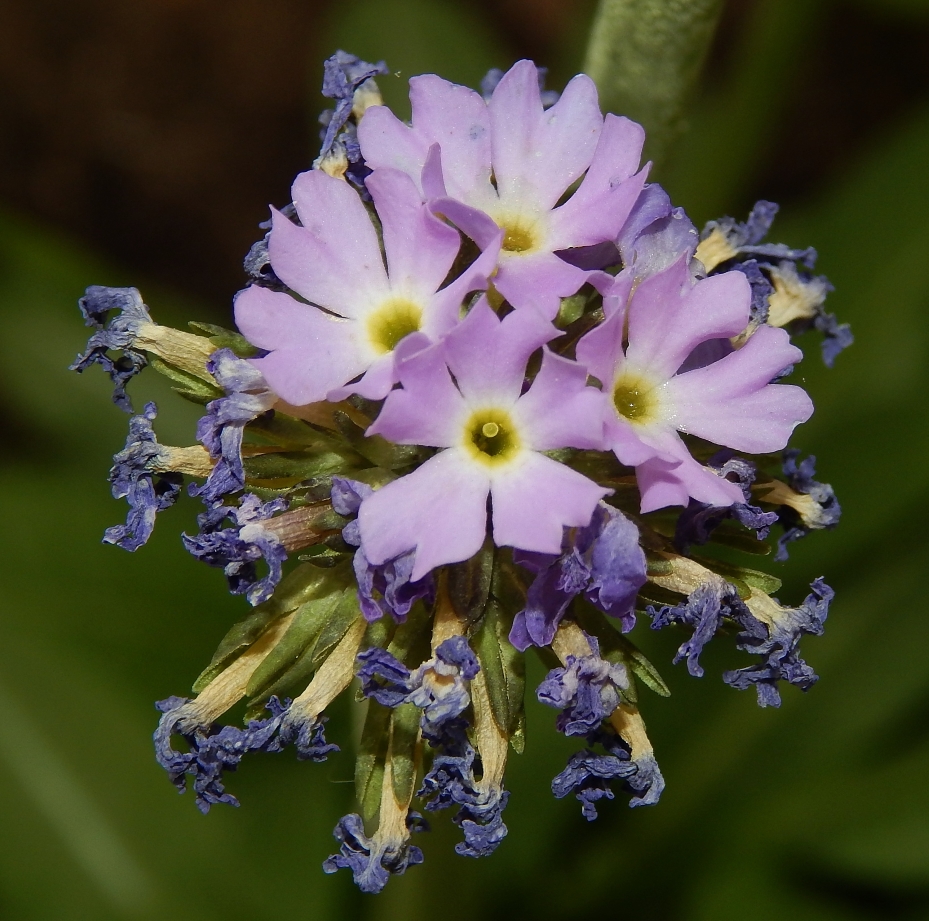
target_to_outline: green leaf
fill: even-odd
[[[512,736],[521,726],[524,714],[525,668],[525,658],[510,644],[508,637],[513,618],[494,600],[487,604],[484,620],[474,639],[474,647],[484,672],[491,708],[495,722],[507,736]]]
[[[670,690],[655,667],[634,643],[618,631],[609,618],[585,600],[578,600],[572,606],[572,611],[585,631],[597,637],[602,656],[610,661],[622,663],[651,690],[664,698],[670,695]],[[635,692],[632,688],[631,702],[635,702]]]
[[[218,349],[229,348],[238,356],[242,358],[249,358],[259,354],[259,349],[254,346],[243,336],[237,332],[217,325],[195,321],[189,321],[188,326],[197,331],[207,333],[211,343]]]
[[[244,651],[251,646],[272,622],[284,615],[269,602],[253,608],[248,615],[230,628],[214,654],[209,665],[203,670],[194,683],[192,689],[195,693],[199,693]]]
[[[296,568],[283,578],[271,599],[250,611],[248,615],[231,628],[220,643],[209,665],[196,680],[192,690],[199,693],[240,654],[256,640],[272,622],[288,614],[313,597],[326,594],[346,584],[347,568],[338,573],[334,570],[325,571],[306,565]]]
[[[248,479],[265,481],[274,480],[299,481],[329,474],[348,472],[351,466],[350,461],[342,454],[334,452],[317,453],[301,451],[288,451],[263,454],[244,458],[243,465]]]
[[[354,586],[350,586],[344,591],[338,604],[333,611],[331,617],[326,623],[321,632],[312,653],[312,660],[315,667],[319,666],[343,637],[350,627],[361,614],[358,602],[357,591]]]
[[[394,708],[391,720],[391,734],[390,749],[392,780],[395,797],[400,804],[407,804],[413,796],[416,779],[416,750],[419,734],[421,711],[415,704],[407,703]]]
[[[331,593],[308,601],[298,608],[290,625],[279,641],[254,672],[247,686],[247,694],[252,699],[267,698],[266,690],[285,673],[302,661],[304,665],[299,677],[308,681],[313,672],[312,651],[323,627],[333,615],[347,589],[337,589]]]
[[[177,385],[176,390],[180,395],[194,402],[205,403],[223,396],[224,392],[221,388],[211,385],[205,381],[166,362],[158,356],[149,355],[150,366]]]
[[[334,411],[333,417],[342,435],[355,451],[376,466],[391,470],[400,469],[425,460],[432,451],[411,445],[398,445],[388,441],[379,435],[366,435],[365,430],[360,427],[344,412]]]
[[[338,453],[355,455],[353,451],[339,438],[301,419],[296,418],[280,411],[276,410],[260,417],[249,425],[248,432],[258,434],[283,447],[311,447],[321,451],[334,451]]]
[[[432,621],[431,611],[420,601],[415,604],[408,615],[406,621],[398,626],[386,650],[409,667],[413,668],[429,658],[429,631]]]
[[[391,709],[380,704],[374,698],[367,701],[367,711],[355,763],[355,785],[356,797],[362,817],[366,823],[371,822],[377,815],[380,807],[391,716]]]
[[[743,599],[749,595],[743,593],[748,587],[757,589],[769,594],[778,591],[782,586],[782,580],[770,574],[725,562],[720,560],[694,556],[693,558],[708,568],[725,578],[735,586]]]
[[[489,536],[479,552],[469,560],[448,566],[446,570],[447,576],[447,588],[452,605],[459,619],[469,628],[481,619],[490,594],[495,562],[495,547]]]
[[[526,572],[512,561],[512,552],[506,548],[500,548],[497,552],[493,572],[491,587],[491,592],[494,598],[507,610],[519,611],[525,607],[527,589],[525,584]]]

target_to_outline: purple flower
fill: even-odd
[[[444,641],[436,648],[434,656],[413,671],[384,649],[373,647],[357,655],[361,666],[358,672],[365,697],[372,697],[384,706],[395,707],[410,702],[422,710],[421,726],[424,737],[435,745],[441,744],[446,724],[460,716],[470,703],[468,684],[477,674],[480,669],[477,659],[464,636],[454,636]]]
[[[836,355],[854,342],[849,324],[839,324],[835,316],[824,311],[823,304],[832,286],[825,277],[811,274],[817,255],[813,248],[793,249],[786,245],[763,242],[779,209],[774,202],[758,201],[744,224],[727,217],[708,223],[704,229],[697,254],[711,272],[733,269],[746,275],[754,289],[752,321],[755,326],[765,322],[776,327],[790,326],[795,333],[813,327],[823,333],[822,356],[827,367],[832,367]]]
[[[411,179],[396,170],[379,170],[366,180],[381,222],[387,268],[382,258],[378,234],[361,198],[348,184],[317,169],[297,176],[292,192],[302,227],[275,211],[269,245],[272,267],[278,278],[310,304],[302,302],[285,293],[254,285],[237,294],[235,305],[236,324],[251,343],[270,353],[253,361],[275,392],[291,404],[301,405],[358,393],[370,399],[383,399],[396,380],[395,349],[415,332],[420,346],[441,339],[457,322],[463,300],[469,292],[484,289],[497,257],[494,244],[454,281],[440,289],[459,252],[460,234],[426,209]]]
[[[794,448],[784,451],[783,471],[791,491],[786,493],[777,481],[771,484],[771,491],[761,497],[763,501],[784,503],[779,517],[784,525],[784,534],[779,538],[775,560],[782,561],[788,558],[787,544],[807,535],[812,530],[832,528],[838,524],[841,514],[841,507],[831,485],[815,481],[815,456],[810,456],[797,463],[800,452]]]
[[[615,240],[644,184],[646,171],[637,172],[645,135],[640,126],[624,118],[601,114],[593,81],[581,74],[570,81],[556,104],[544,110],[536,65],[524,60],[517,63],[498,81],[487,103],[479,93],[428,74],[411,79],[412,127],[403,124],[385,107],[371,107],[358,129],[362,151],[369,167],[401,169],[418,185],[425,199],[483,247],[502,230],[503,242],[494,287],[517,307],[528,300],[541,304],[550,318],[556,315],[560,297],[573,294],[585,283],[587,272],[555,256],[555,252]],[[578,188],[563,204],[558,204],[572,184],[583,178]]]
[[[333,833],[340,846],[339,854],[330,856],[323,864],[324,873],[331,874],[342,868],[350,869],[356,884],[362,892],[374,894],[381,891],[389,880],[391,874],[402,875],[408,867],[423,863],[424,858],[420,848],[409,843],[409,836],[395,837],[384,836],[379,832],[370,837],[365,834],[363,822],[358,814],[349,814],[340,819]],[[420,815],[411,812],[406,819],[407,832],[419,832],[428,828]]]
[[[822,635],[830,604],[835,592],[820,578],[811,583],[811,592],[799,608],[787,608],[773,602],[756,608],[750,613],[744,610],[738,620],[742,630],[738,638],[738,649],[764,657],[763,661],[757,665],[723,673],[723,681],[738,689],[743,690],[755,685],[759,706],[780,706],[781,700],[777,685],[781,679],[806,691],[819,679],[812,668],[799,656],[798,645],[802,635]]]
[[[629,745],[611,730],[598,730],[587,738],[591,746],[598,743],[606,749],[607,754],[598,754],[589,747],[572,755],[564,771],[555,777],[552,783],[553,794],[559,799],[573,793],[581,803],[583,817],[591,822],[598,817],[596,803],[603,798],[612,800],[614,795],[609,782],[617,779],[637,795],[630,800],[630,807],[657,804],[664,787],[664,781],[653,754],[649,751],[641,753],[638,758],[632,760]]]
[[[620,692],[630,687],[625,665],[602,659],[599,654],[599,645],[595,637],[587,636],[593,652],[585,656],[568,655],[563,666],[551,670],[537,689],[537,698],[543,703],[561,710],[556,721],[556,729],[568,736],[587,736],[599,729],[604,719],[608,718],[620,704]]]
[[[577,346],[577,357],[603,385],[602,412],[607,442],[621,462],[636,467],[643,513],[670,505],[686,505],[691,497],[711,505],[725,506],[744,501],[740,487],[694,460],[678,433],[684,432],[749,453],[764,453],[783,449],[795,426],[812,415],[812,402],[800,387],[769,383],[802,356],[784,331],[766,327],[759,329],[741,348],[703,366],[683,371],[684,362],[703,343],[739,335],[748,323],[751,292],[744,276],[734,271],[694,282],[685,255],[668,269],[641,282],[633,289],[632,273],[621,272],[605,300],[607,320],[584,336]]]
[[[69,368],[80,373],[93,364],[99,364],[110,377],[114,385],[113,402],[127,413],[132,413],[132,403],[126,391],[127,382],[148,364],[147,355],[133,347],[140,327],[153,323],[137,289],[92,285],[86,289],[85,296],[78,301],[87,326],[95,326],[95,331],[88,340],[87,349]],[[113,360],[108,353],[110,350],[123,352],[121,356]],[[107,319],[112,311],[119,311],[113,318]]]
[[[249,361],[239,358],[227,347],[214,353],[207,364],[207,369],[226,392],[225,396],[209,402],[206,406],[207,414],[198,421],[197,438],[218,461],[203,486],[191,486],[190,495],[200,496],[209,507],[218,503],[224,495],[242,490],[245,485],[245,475],[241,452],[244,430],[247,424],[272,407],[277,400],[260,373]]]
[[[673,208],[667,194],[658,184],[649,184],[643,189],[617,239],[617,245],[623,264],[640,280],[665,270],[675,263],[684,255],[691,261],[699,241],[698,232],[682,208]]]
[[[671,624],[681,624],[693,627],[692,637],[680,646],[673,660],[675,664],[683,659],[687,660],[688,671],[695,677],[703,677],[704,671],[699,662],[699,657],[705,646],[716,634],[725,618],[739,619],[751,616],[735,589],[721,579],[705,583],[693,591],[685,601],[675,606],[667,606],[657,609],[649,605],[646,612],[652,619],[652,629],[660,629]]]
[[[271,717],[261,720],[251,720],[245,728],[230,726],[219,727],[204,722],[196,702],[180,697],[170,697],[157,703],[156,708],[163,713],[154,736],[157,761],[167,772],[180,793],[187,792],[186,776],[191,776],[198,809],[205,814],[216,804],[240,805],[236,797],[226,791],[223,782],[223,772],[235,770],[244,755],[251,751],[277,752],[296,738],[300,758],[324,761],[329,752],[338,751],[338,746],[327,744],[323,734],[324,718],[307,727],[301,727],[299,735],[292,727],[286,732],[282,725],[286,719],[290,702],[281,703],[276,697],[271,697],[267,705]],[[176,734],[182,736],[189,747],[188,752],[177,752],[172,745],[172,737]]]
[[[356,92],[364,89],[369,80],[375,76],[388,74],[388,70],[384,61],[374,64],[370,64],[349,53],[340,50],[325,61],[322,94],[327,97],[336,100],[335,108],[324,113],[325,132],[318,162],[332,155],[337,142],[337,137],[346,125],[355,105]],[[346,151],[348,162],[360,163],[360,155],[354,158]]]
[[[522,394],[526,364],[531,354],[556,335],[558,331],[531,308],[515,311],[500,321],[483,298],[439,346],[420,352],[400,364],[401,389],[390,393],[378,418],[368,430],[401,444],[418,444],[445,448],[411,473],[383,487],[362,502],[358,518],[364,555],[376,565],[414,549],[416,556],[411,578],[414,582],[439,565],[471,559],[486,539],[489,496],[495,544],[551,554],[560,553],[564,527],[586,527],[599,500],[610,491],[539,452],[564,447],[600,447],[602,429],[598,411],[600,393],[586,386],[586,371],[576,363],[546,351],[533,385]]]
[[[151,424],[157,414],[156,404],[148,402],[142,414],[131,417],[125,448],[114,456],[114,464],[109,474],[113,497],[117,499],[126,498],[130,508],[125,524],[106,529],[103,541],[133,552],[147,542],[153,530],[157,513],[173,505],[179,495],[183,481],[182,474],[175,472],[158,471],[159,462],[165,459],[166,451],[158,442]]]
[[[282,564],[287,558],[287,551],[279,536],[260,523],[287,508],[287,501],[279,497],[264,504],[255,494],[244,494],[238,506],[217,505],[198,517],[202,530],[194,537],[183,534],[184,547],[195,557],[211,566],[223,568],[232,594],[244,594],[251,605],[257,605],[269,599],[282,576]],[[262,559],[268,565],[268,574],[258,578],[255,563]],[[227,519],[233,522],[234,527],[220,528],[220,524]]]
[[[399,623],[404,622],[412,607],[419,599],[426,599],[430,604],[435,592],[434,579],[428,575],[416,581],[411,580],[414,557],[412,550],[378,565],[372,565],[361,548],[357,517],[341,531],[346,544],[358,547],[353,558],[353,567],[357,583],[359,603],[363,616],[371,623],[386,614],[391,616]],[[362,500],[375,491],[367,484],[340,477],[333,477],[331,497],[334,510],[344,516],[356,516]]]
[[[621,620],[624,632],[633,628],[635,620],[634,606],[638,591],[646,580],[646,562],[636,526],[620,512],[602,502],[597,506],[589,526],[566,533],[562,556],[520,553],[514,555],[514,561],[537,573],[527,593],[526,607],[516,615],[509,639],[516,648],[523,651],[531,645],[548,646],[568,606],[577,595],[584,593],[590,602],[606,613]]]
[[[767,537],[770,528],[778,519],[777,512],[767,512],[750,504],[752,484],[756,475],[756,466],[751,462],[735,456],[732,451],[724,450],[719,452],[707,462],[707,467],[723,477],[737,483],[742,490],[744,501],[727,507],[712,506],[692,500],[678,518],[675,535],[675,543],[680,553],[685,553],[690,544],[703,545],[709,541],[715,528],[725,520],[735,520],[745,527],[756,531],[757,538],[762,541]]]
[[[430,743],[437,751],[417,795],[425,800],[425,808],[431,812],[454,806],[460,807],[452,820],[462,829],[464,840],[456,845],[455,850],[461,856],[477,857],[488,856],[500,845],[508,830],[501,816],[509,798],[509,792],[493,786],[484,786],[475,779],[475,773],[482,774],[480,759],[466,736],[466,725],[462,719],[453,719],[442,724],[442,737],[430,739]]]

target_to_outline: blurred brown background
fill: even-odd
[[[220,311],[241,282],[240,264],[270,203],[286,202],[291,177],[311,163],[318,143],[316,117],[325,104],[318,92],[322,61],[340,40],[351,48],[351,32],[373,25],[351,21],[353,5],[364,19],[363,4],[335,5],[303,0],[3,0],[0,17],[0,201],[24,215],[77,236],[141,278],[200,295]],[[775,114],[765,110],[767,150],[743,191],[741,206],[762,195],[782,201],[807,194],[925,94],[929,85],[929,30],[892,11],[839,2],[808,6],[805,29],[793,32],[790,108]],[[551,85],[557,86],[578,67],[579,47],[593,8],[590,0],[482,0],[469,5],[505,56],[500,67],[524,55],[553,66]],[[708,67],[707,91],[726,80],[745,31],[759,14],[759,0],[729,0]]]

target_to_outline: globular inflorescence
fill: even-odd
[[[852,337],[822,306],[830,284],[812,273],[815,252],[765,242],[777,207],[760,201],[744,224],[725,217],[700,233],[640,164],[644,130],[626,118],[601,114],[593,82],[581,74],[558,95],[542,91],[540,71],[528,60],[487,76],[481,93],[428,74],[411,79],[412,122],[405,125],[383,106],[373,77],[387,70],[340,52],[326,63],[324,90],[336,103],[323,117],[322,151],[245,259],[250,283],[234,300],[237,332],[200,323],[190,333],[158,325],[135,289],[89,288],[80,305],[93,335],[75,370],[99,363],[115,382],[114,402],[132,414],[126,383],[150,363],[204,410],[192,447],[158,444],[153,403],[131,418],[128,444],[113,458],[112,493],[130,503],[126,523],[107,530],[104,540],[136,551],[184,488],[202,504],[198,533],[182,537],[191,555],[224,571],[231,592],[244,595],[251,609],[227,634],[188,697],[160,700],[156,756],[181,793],[192,786],[199,809],[236,801],[223,781],[249,751],[294,749],[300,760],[323,761],[339,749],[325,738],[326,708],[353,684],[366,709],[355,763],[358,810],[340,820],[326,872],[348,868],[369,893],[424,858],[412,835],[429,827],[422,815],[448,808],[461,831],[460,855],[489,855],[505,838],[505,763],[524,748],[525,655],[537,654],[550,670],[534,693],[579,748],[551,786],[556,797],[576,796],[587,819],[596,819],[598,801],[626,790],[632,806],[657,803],[665,784],[640,709],[640,686],[666,696],[665,683],[631,638],[636,622],[683,632],[677,656],[698,677],[702,649],[721,632],[730,635],[749,663],[722,676],[735,689],[754,688],[761,706],[778,705],[784,683],[807,690],[817,678],[797,649],[803,634],[821,634],[833,591],[819,578],[797,608],[780,603],[778,578],[737,560],[786,555],[788,543],[839,520],[836,496],[788,443],[794,429],[814,412],[810,397],[789,378],[802,354],[793,337],[811,328],[821,332],[827,365]],[[241,700],[246,706],[244,726],[219,722]]]

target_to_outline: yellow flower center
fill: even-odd
[[[396,298],[388,301],[372,313],[367,320],[367,329],[370,340],[375,350],[382,354],[393,351],[399,342],[408,335],[421,329],[422,311],[420,307],[411,301],[401,298]]]
[[[537,251],[542,243],[543,235],[537,221],[525,215],[513,215],[509,216],[499,215],[497,222],[504,232],[501,248],[503,253],[514,255],[523,255]]]
[[[643,425],[653,420],[658,406],[658,395],[653,384],[633,374],[623,374],[616,382],[613,391],[613,404],[618,415],[637,425]]]
[[[475,411],[465,425],[464,445],[473,458],[489,466],[495,466],[508,462],[520,451],[520,441],[509,414],[504,410],[495,408],[490,408]]]

